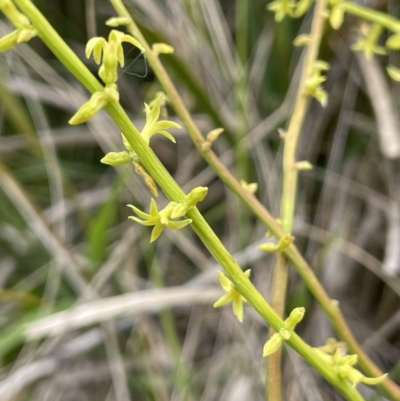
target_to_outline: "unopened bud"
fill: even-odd
[[[128,152],[123,151],[125,152],[110,152],[105,155],[100,161],[102,162],[100,163],[107,164],[113,166],[122,165],[120,164],[125,164],[131,161],[131,158]]]
[[[112,17],[105,22],[106,25],[112,27],[117,27],[123,25],[128,25],[129,23],[129,18],[123,17]]]
[[[266,357],[274,353],[279,349],[282,344],[283,339],[279,333],[274,333],[271,337],[265,344],[263,350],[263,356]]]
[[[225,130],[222,128],[216,128],[208,133],[207,138],[206,138],[208,142],[212,144],[223,132]]]
[[[300,162],[296,162],[294,165],[297,170],[309,170],[313,169],[313,165],[308,161],[298,161]]]
[[[152,51],[157,54],[170,54],[174,53],[174,48],[171,46],[167,44],[163,43],[154,43],[152,46]]]
[[[287,329],[293,331],[296,325],[303,319],[305,312],[305,308],[303,307],[299,307],[294,309],[293,309],[289,316],[285,321],[284,325],[285,329]]]
[[[69,124],[74,125],[80,124],[87,121],[91,118],[107,104],[108,100],[108,96],[102,91],[100,92],[96,92],[91,96],[90,100],[83,104],[69,121]]]
[[[294,39],[293,44],[295,46],[303,46],[308,45],[311,40],[311,39],[310,35],[305,34],[301,34]]]
[[[206,196],[208,191],[208,187],[195,187],[190,193],[186,195],[186,203],[188,208],[195,206],[197,203],[203,201]]]

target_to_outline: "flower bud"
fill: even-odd
[[[266,357],[274,353],[279,349],[281,345],[283,340],[280,334],[276,333],[271,336],[271,337],[265,344],[263,350],[263,356]]]
[[[100,163],[107,164],[113,166],[122,165],[120,164],[125,164],[131,161],[131,158],[128,152],[124,151],[122,152],[110,152],[105,155],[100,161],[102,162]]]
[[[223,132],[225,130],[222,128],[217,128],[215,129],[210,131],[207,136],[207,141],[212,144]]]
[[[246,181],[242,180],[240,180],[240,183],[242,187],[248,191],[253,194],[257,191],[258,187],[258,184],[256,183],[247,183]]]
[[[303,319],[305,312],[305,308],[303,307],[299,307],[294,309],[293,309],[289,316],[285,321],[284,325],[285,329],[287,329],[293,331],[297,324]]]
[[[206,196],[208,191],[208,187],[195,187],[190,193],[186,195],[186,203],[188,208],[195,206],[197,203],[203,201]]]
[[[400,33],[396,33],[396,34],[391,35],[386,42],[386,47],[390,48],[388,49],[392,49],[396,50],[400,49]]]
[[[329,20],[332,27],[332,28],[336,30],[340,28],[343,23],[344,17],[344,11],[343,7],[339,5],[333,8],[330,14]]]
[[[388,66],[387,69],[387,71],[390,77],[395,81],[400,81],[400,69],[393,66]]]
[[[123,25],[128,25],[129,23],[129,19],[125,17],[112,17],[105,22],[106,25],[112,27],[117,27]]]
[[[108,96],[102,91],[100,92],[96,92],[91,96],[90,100],[83,104],[69,121],[69,124],[74,125],[80,124],[87,121],[91,118],[107,104],[108,100]]]
[[[303,46],[308,45],[311,40],[311,39],[310,35],[306,34],[301,34],[294,39],[293,44],[295,46]]]
[[[18,39],[19,31],[17,30],[14,31],[0,38],[0,51],[6,51],[10,49],[16,45],[17,43],[18,45]]]
[[[171,46],[167,44],[163,43],[154,43],[152,46],[152,51],[158,55],[159,54],[170,54],[174,53],[174,48]]]
[[[296,162],[294,165],[297,170],[309,170],[313,169],[313,165],[308,161],[298,161],[300,162]]]
[[[26,27],[30,25],[30,22],[28,18],[18,10],[14,4],[11,0],[1,0],[0,3],[0,9],[5,15],[10,22],[18,29]]]

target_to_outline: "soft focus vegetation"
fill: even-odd
[[[265,360],[261,356],[268,332],[267,325],[245,302],[243,324],[238,322],[230,307],[215,309],[211,306],[224,294],[218,283],[218,265],[188,226],[178,231],[166,227],[156,242],[149,243],[152,229],[127,220],[133,210],[149,210],[150,191],[131,163],[112,167],[99,162],[109,152],[125,152],[118,129],[103,110],[83,125],[72,126],[67,123],[89,96],[38,38],[0,54],[0,358],[0,401],[84,400],[151,401],[228,401],[265,399]],[[358,33],[367,31],[358,18],[348,15],[339,31],[325,25],[319,58],[331,64],[324,87],[329,99],[325,108],[315,99],[309,106],[298,145],[297,160],[310,162],[315,168],[300,173],[293,230],[295,242],[332,298],[338,300],[347,322],[369,357],[396,382],[400,381],[400,179],[400,85],[389,78],[385,66],[389,65],[394,76],[400,67],[399,50],[367,60],[355,45]],[[277,23],[265,0],[126,0],[126,4],[149,43],[169,43],[176,51],[159,56],[203,135],[218,127],[225,129],[211,145],[222,161],[276,218],[281,214],[283,145],[279,130],[287,128],[299,84],[303,47],[293,47],[293,39],[310,30],[312,10],[300,19],[285,19]],[[187,194],[195,187],[208,187],[208,195],[197,207],[244,270],[251,269],[251,281],[269,301],[275,257],[256,248],[266,242],[266,229],[221,181],[200,155],[168,104],[161,108],[160,119],[174,121],[169,129],[177,144],[160,135],[151,138],[152,149]],[[109,34],[105,21],[116,14],[107,0],[39,0],[34,2],[85,64],[97,76],[98,66],[84,55],[88,39]],[[146,125],[145,103],[150,103],[162,89],[141,51],[125,42],[125,65],[119,69],[118,87],[121,103],[140,130]],[[283,400],[341,400],[341,396],[288,346],[283,353]],[[307,313],[295,329],[308,344],[318,347],[335,335],[326,316],[296,272],[290,266],[286,310],[304,306]],[[400,18],[400,6],[397,0],[367,1],[369,7]],[[368,400],[386,399],[378,388],[359,385],[359,391]],[[44,317],[63,311],[48,326],[40,325]],[[10,24],[3,18],[0,22],[1,37],[10,31]],[[156,202],[160,210],[168,204],[162,192]],[[26,326],[36,320],[36,324],[26,337]],[[382,33],[382,46],[389,35]]]

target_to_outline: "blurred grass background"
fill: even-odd
[[[118,131],[104,112],[82,126],[70,127],[67,120],[89,96],[37,38],[0,56],[0,304],[0,400],[118,400],[231,401],[264,399],[264,363],[261,354],[268,327],[248,308],[243,325],[238,323],[229,307],[213,310],[212,303],[220,296],[215,264],[189,227],[179,231],[166,230],[156,243],[149,245],[150,230],[127,220],[127,202],[146,210],[151,195],[131,166],[114,169],[98,162],[106,152],[123,150]],[[309,160],[316,168],[300,175],[295,229],[296,241],[333,298],[338,299],[354,333],[380,367],[399,380],[400,210],[400,132],[398,128],[400,86],[386,78],[384,66],[389,63],[400,66],[398,53],[369,62],[350,50],[360,21],[349,17],[339,32],[326,27],[320,58],[332,64],[325,87],[329,94],[329,105],[323,109],[314,101],[309,109],[298,149],[298,160]],[[126,0],[149,42],[167,42],[176,49],[173,55],[160,56],[203,134],[219,126],[226,130],[213,146],[224,162],[241,179],[259,184],[257,196],[274,215],[279,214],[282,173],[282,144],[277,130],[286,126],[294,100],[302,51],[291,44],[296,35],[309,31],[310,15],[276,24],[265,0]],[[176,130],[177,145],[157,137],[152,139],[153,149],[186,192],[196,186],[209,186],[209,195],[199,206],[208,221],[244,269],[252,268],[252,280],[268,299],[274,258],[255,249],[265,238],[265,229],[222,184],[199,156],[184,130]],[[61,35],[95,73],[96,65],[84,57],[85,42],[91,37],[109,35],[104,21],[115,14],[106,0],[38,0],[36,4]],[[123,105],[139,128],[144,124],[143,102],[149,102],[160,89],[142,54],[126,46],[126,66],[120,70],[119,86]],[[289,349],[285,355],[285,400],[337,400],[342,399]],[[326,318],[295,273],[291,272],[287,307],[306,306],[307,314],[298,331],[311,345],[318,346],[333,334]],[[25,335],[26,324],[70,307],[71,311],[27,341]],[[369,1],[367,5],[400,17],[400,6],[396,0]],[[383,399],[374,388],[360,388],[366,399]],[[4,18],[0,25],[1,34],[11,31]],[[163,112],[175,119],[169,106]],[[161,195],[157,202],[160,206],[167,200]]]

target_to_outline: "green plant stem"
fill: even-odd
[[[283,230],[287,233],[292,233],[293,221],[295,210],[298,175],[298,170],[295,166],[297,145],[307,110],[310,99],[305,90],[307,82],[312,73],[313,65],[317,59],[324,25],[327,0],[317,0],[315,7],[310,36],[311,40],[306,49],[298,91],[294,108],[289,124],[288,129],[284,137],[283,174],[283,185],[281,203],[281,218]],[[272,287],[272,306],[282,318],[285,310],[286,292],[289,268],[287,258],[280,253],[276,257]],[[268,358],[267,365],[267,400],[274,401],[280,401],[282,398],[281,389],[282,385],[281,372],[281,351],[273,354]],[[274,330],[270,328],[269,333],[270,337],[274,334]]]
[[[280,238],[285,234],[283,228],[258,200],[253,194],[243,189],[239,182],[219,159],[212,150],[202,146],[206,141],[191,117],[169,76],[159,59],[151,50],[151,48],[137,26],[121,0],[110,0],[118,15],[129,20],[127,28],[130,33],[137,38],[145,49],[148,62],[168,96],[172,106],[182,122],[201,155],[224,183],[245,203],[258,219],[264,223],[275,237]],[[344,318],[336,301],[331,300],[329,296],[315,275],[312,269],[301,255],[296,246],[292,244],[283,253],[294,266],[313,295],[322,307],[330,320],[333,327],[340,338],[347,343],[349,352],[359,354],[359,364],[366,374],[372,377],[380,377],[383,373],[364,352],[353,335]],[[400,387],[388,378],[378,385],[393,399],[400,401]]]
[[[226,249],[204,219],[196,207],[186,214],[193,220],[191,226],[216,260],[223,268],[237,289],[263,318],[276,330],[283,328],[283,321],[275,312],[245,275],[230,253]],[[184,201],[184,193],[146,143],[119,103],[108,103],[106,110],[118,127],[122,131],[143,165],[162,189],[169,199],[179,202]],[[39,36],[70,72],[92,93],[102,89],[101,85],[61,38],[30,0],[15,0],[15,2],[39,32]],[[333,368],[320,358],[318,354],[297,335],[293,333],[287,343],[302,356],[345,396],[348,400],[360,401],[364,398],[345,381],[341,379]]]
[[[351,2],[345,1],[342,6],[344,11],[348,13],[359,17],[377,24],[388,29],[389,30],[395,32],[400,32],[400,21],[396,18],[382,12],[366,7],[362,5]]]

